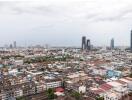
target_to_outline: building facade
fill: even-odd
[[[84,35],[82,38],[82,50],[85,50],[87,45],[86,44],[86,37]]]
[[[111,42],[111,47],[110,45],[111,49],[114,49],[114,39],[112,37]]]

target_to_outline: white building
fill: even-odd
[[[82,85],[84,86],[80,86],[79,89],[79,93],[85,93],[86,91],[86,86]]]
[[[62,80],[60,79],[51,79],[53,80],[47,79],[49,80],[45,80],[46,89],[53,88],[61,87],[62,85]]]

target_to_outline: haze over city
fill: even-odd
[[[132,100],[132,0],[0,0],[0,100]]]
[[[86,36],[90,39],[92,44],[96,46],[99,46],[110,45],[110,42],[111,38],[115,38],[115,45],[124,46],[129,46],[130,44],[130,31],[132,28],[132,4],[131,0],[28,0],[30,1],[24,0],[1,0],[0,3],[0,46],[11,43],[16,40],[18,45],[23,45],[42,44],[40,45],[48,44],[58,46],[80,46],[82,36]]]

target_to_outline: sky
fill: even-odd
[[[17,41],[17,45],[27,46],[25,45],[36,45],[38,44],[43,45],[48,44],[52,46],[80,46],[81,44],[81,37],[84,36],[91,40],[91,44],[95,45],[96,46],[103,46],[110,45],[110,42],[111,38],[115,38],[115,45],[120,46],[129,46],[130,42],[130,32],[132,28],[132,0],[0,0],[0,46],[7,44],[13,43],[13,41]]]

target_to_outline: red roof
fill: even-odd
[[[100,89],[96,89],[98,90],[92,90],[94,94],[99,94],[104,92],[104,90]]]
[[[103,84],[99,87],[102,88],[104,90],[109,90],[113,87],[111,85],[104,83],[106,84]]]
[[[64,89],[62,88],[56,88],[55,91],[58,92],[64,92]]]

